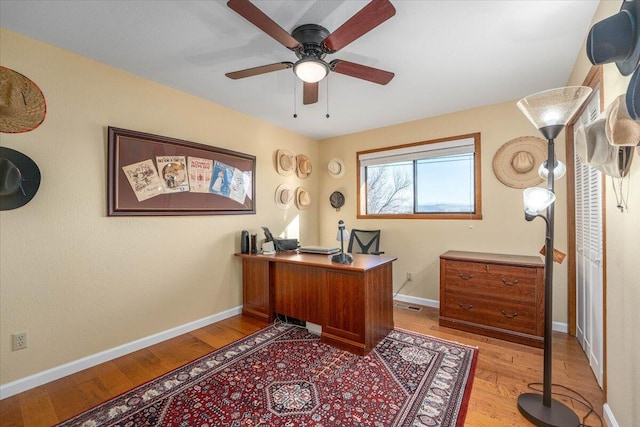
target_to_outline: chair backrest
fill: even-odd
[[[351,253],[374,254],[379,252],[380,236],[380,230],[365,230],[351,229],[350,238],[347,252]]]

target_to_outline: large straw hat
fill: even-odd
[[[303,210],[308,208],[311,203],[311,198],[310,194],[307,190],[302,187],[297,187],[295,197],[295,202],[298,209]]]
[[[0,210],[11,210],[22,206],[28,203],[35,195],[39,188],[41,177],[40,170],[36,164],[32,159],[20,152],[9,148],[0,147]]]
[[[584,132],[588,152],[593,153],[587,164],[594,167],[609,176],[619,178],[626,176],[630,168],[633,152],[633,147],[623,146],[620,147],[609,144],[606,134],[606,120],[601,118],[586,126]]]
[[[330,175],[330,176],[337,179],[343,176],[345,172],[345,165],[343,161],[338,158],[334,158],[329,161],[327,168]]]
[[[286,210],[291,207],[294,201],[294,192],[287,184],[282,184],[277,187],[275,194],[275,203],[279,209]]]
[[[46,103],[43,93],[35,83],[23,75],[8,68],[0,66],[0,132],[7,133],[20,133],[32,130],[39,126],[44,120],[46,113]]]
[[[624,99],[624,94],[617,97],[607,109],[606,114],[606,123],[605,130],[607,139],[610,144],[617,146],[636,146],[640,144],[640,121],[633,120],[630,116],[627,110]]]
[[[293,174],[295,169],[294,159],[294,155],[289,151],[284,149],[280,149],[276,151],[276,169],[279,174],[283,176],[289,176]]]
[[[530,136],[526,136],[513,139],[504,144],[497,152],[493,160],[493,169],[496,176],[502,183],[510,187],[521,189],[534,186],[539,184],[544,180],[538,174],[538,169],[547,157],[547,143],[542,138]]]
[[[305,179],[311,174],[312,168],[311,162],[306,155],[298,155],[296,158],[297,168],[296,166],[297,176],[300,178]]]

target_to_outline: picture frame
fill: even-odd
[[[108,126],[108,157],[107,174],[108,216],[147,216],[255,214],[255,174],[256,156],[198,143]]]

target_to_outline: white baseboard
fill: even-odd
[[[397,294],[399,295],[394,296],[394,300],[400,301],[402,302],[420,305],[435,308],[439,308],[439,300],[433,300],[422,298],[415,297],[401,294]]]
[[[603,414],[605,425],[608,427],[619,427],[619,425],[616,420],[610,407],[606,402],[603,406]]]
[[[89,356],[14,381],[0,386],[0,400],[69,375],[147,347],[217,322],[241,313],[242,307],[239,306],[162,332]]]
[[[430,307],[439,308],[439,301],[422,298],[415,297],[401,294],[399,294],[394,297],[394,300],[400,301],[402,302],[415,304]],[[559,332],[568,333],[568,326],[566,323],[558,322],[552,322],[552,329]]]

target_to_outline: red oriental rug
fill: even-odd
[[[305,329],[286,325],[268,327],[123,394],[60,425],[67,426],[136,426],[208,427],[221,426],[283,427],[362,426],[386,427],[393,426],[463,426],[477,358],[477,349],[471,347],[402,330],[395,329],[366,357],[357,356],[322,343]]]

